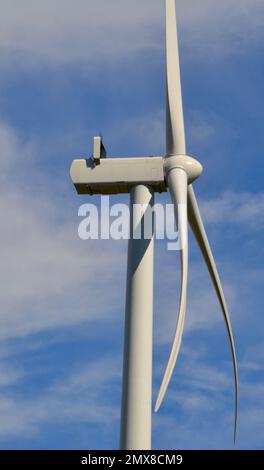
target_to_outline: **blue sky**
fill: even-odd
[[[43,449],[118,448],[125,290],[126,242],[78,240],[78,207],[88,199],[76,195],[69,177],[69,168],[73,157],[90,157],[92,135],[102,132],[109,156],[163,154],[165,147],[164,113],[165,101],[164,1],[160,0],[52,0],[24,2],[1,0],[0,28],[0,202],[2,218],[1,240],[0,417],[0,448],[5,449]],[[237,449],[262,449],[264,440],[263,422],[264,367],[262,289],[264,277],[263,264],[264,194],[263,189],[263,26],[264,6],[261,0],[223,0],[217,3],[206,0],[178,0],[178,9],[184,103],[188,152],[198,158],[204,166],[204,173],[195,186],[228,301],[238,355],[240,392]],[[225,328],[212,286],[194,240],[190,235],[190,266],[187,320],[182,349],[164,405],[153,419],[153,448],[172,448],[213,449],[232,448],[233,406],[233,385],[231,359]],[[165,243],[157,241],[155,254],[154,365],[153,396],[157,394],[173,336],[177,307],[179,280],[179,261],[177,253],[167,252]],[[113,201],[128,202],[127,196],[117,196]],[[169,197],[165,195],[156,199],[165,202]]]

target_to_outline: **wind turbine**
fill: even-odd
[[[128,247],[126,308],[124,350],[120,445],[122,449],[151,449],[152,383],[152,340],[154,223],[151,219],[151,234],[146,240],[143,233],[138,237],[138,227],[141,222],[135,214],[134,207],[143,207],[142,220],[154,205],[154,193],[169,190],[174,207],[180,242],[181,274],[181,286],[179,308],[174,339],[168,362],[156,402],[155,411],[159,409],[164,397],[172,375],[180,348],[185,321],[188,267],[188,235],[187,218],[201,251],[213,283],[221,308],[227,329],[232,355],[235,392],[234,441],[236,436],[238,404],[238,378],[235,348],[228,311],[221,283],[199,210],[192,183],[202,172],[201,164],[186,154],[185,132],[182,99],[178,43],[175,0],[165,0],[166,6],[167,115],[166,123],[167,135],[165,156],[133,158],[106,158],[106,153],[101,137],[94,137],[93,159],[79,159],[73,161],[70,172],[72,180],[79,194],[107,194],[130,193],[130,238]]]

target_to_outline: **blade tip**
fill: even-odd
[[[157,398],[154,410],[156,414],[159,410],[161,405],[161,401],[162,401],[158,395],[158,398]]]
[[[157,413],[159,411],[160,405],[156,403],[154,408],[154,412]]]

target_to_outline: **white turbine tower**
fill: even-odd
[[[227,329],[232,354],[235,390],[234,440],[236,436],[238,401],[238,381],[236,357],[234,343],[228,311],[223,291],[215,263],[200,214],[193,188],[191,183],[202,173],[202,167],[199,162],[186,154],[185,134],[182,101],[175,0],[166,0],[166,46],[167,68],[167,147],[165,157],[117,158],[106,158],[106,153],[100,136],[94,138],[93,159],[74,160],[71,167],[72,180],[79,194],[107,194],[130,193],[130,237],[128,250],[126,310],[123,372],[123,381],[120,442],[121,449],[151,449],[152,381],[152,329],[153,307],[153,268],[154,226],[152,218],[150,236],[145,240],[144,233],[138,236],[141,220],[133,209],[139,205],[144,208],[142,219],[151,211],[154,203],[154,193],[169,191],[175,210],[175,216],[179,234],[181,265],[181,287],[179,308],[174,341],[156,403],[155,412],[159,409],[173,372],[181,344],[185,318],[188,268],[188,235],[187,218],[195,236],[205,261],[220,303]]]

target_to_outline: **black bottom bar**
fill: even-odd
[[[55,465],[59,468],[70,468],[74,469],[79,467],[85,468],[89,465],[98,465],[107,468],[116,468],[123,465],[165,465],[181,467],[192,464],[196,467],[200,466],[203,467],[221,466],[233,464],[254,465],[255,463],[264,462],[264,451],[162,451],[133,451],[95,451],[91,450],[75,451],[3,451],[0,451],[0,467],[4,469],[3,464],[13,464],[20,468],[23,464],[27,464],[27,467],[37,468],[46,467],[50,464]]]

